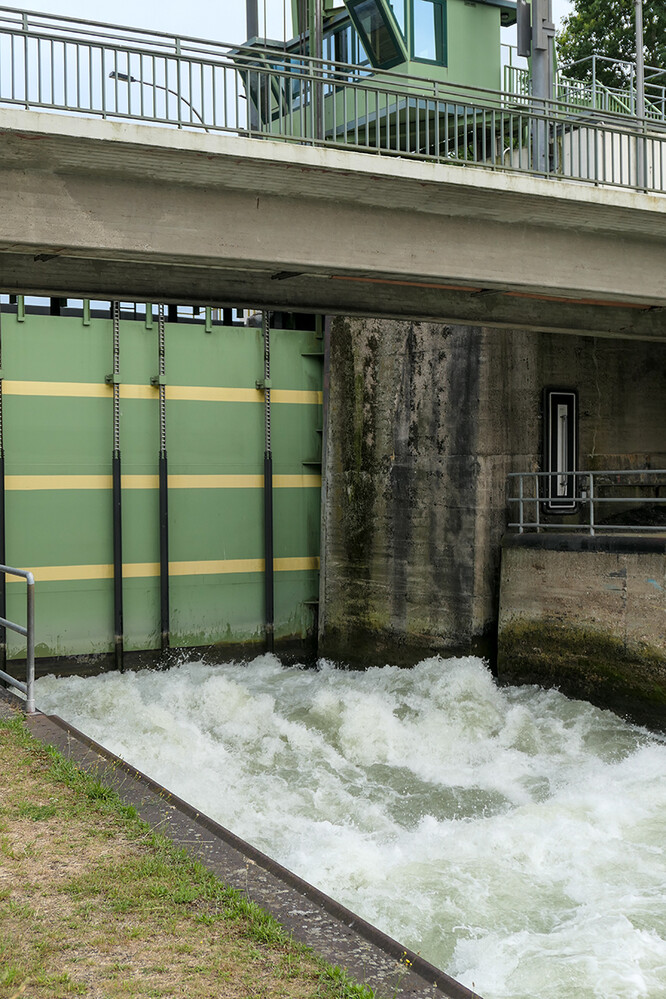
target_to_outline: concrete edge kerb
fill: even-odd
[[[141,122],[108,120],[24,109],[0,108],[0,134],[11,132],[24,136],[107,142],[173,153],[178,152],[250,162],[277,164],[281,166],[335,173],[356,173],[394,181],[408,181],[535,197],[546,197],[550,201],[562,198],[567,201],[633,211],[666,213],[666,195],[599,186],[566,179],[537,177],[530,174],[497,171],[490,168],[462,166],[416,160],[393,155],[298,144],[286,141],[252,138],[235,134],[203,132],[156,126]]]
[[[101,778],[115,789],[124,803],[134,805],[139,815],[216,873],[221,867],[231,870],[239,868],[235,853],[246,860],[240,890],[270,912],[300,941],[331,963],[345,968],[356,979],[372,986],[379,996],[402,996],[411,999],[435,999],[438,995],[452,999],[480,999],[479,996],[415,953],[234,834],[57,716],[39,713],[25,718],[29,730],[41,743],[53,745],[87,772],[102,769]],[[0,688],[0,702],[21,710],[25,703],[5,689]],[[281,892],[262,882],[262,877],[279,884]],[[192,831],[202,848],[193,849]],[[207,842],[200,836],[202,830],[214,838]],[[317,926],[313,927],[315,910],[320,911]],[[305,900],[310,903],[311,913],[304,912]],[[214,863],[218,854],[224,856],[221,863]],[[183,836],[182,819],[189,830]],[[289,912],[298,914],[298,920],[289,917]]]
[[[662,554],[666,553],[666,536],[662,535],[590,535],[582,532],[566,534],[549,533],[529,534],[505,534],[502,540],[503,549],[524,548],[566,552],[606,552],[616,554]]]

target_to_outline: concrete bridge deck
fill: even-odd
[[[666,196],[489,170],[146,125],[6,108],[0,110],[0,284],[6,292],[106,299],[143,300],[437,320],[443,322],[644,339],[666,339]]]

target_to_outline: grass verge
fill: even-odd
[[[0,999],[56,999],[77,995],[94,999],[178,997],[196,999],[376,999],[373,989],[353,982],[341,969],[326,964],[304,947],[293,942],[276,920],[237,891],[226,887],[205,868],[139,819],[134,808],[124,806],[115,792],[57,752],[33,739],[20,718],[0,721],[0,889]]]

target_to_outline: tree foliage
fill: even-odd
[[[569,78],[589,79],[591,75],[591,61],[588,57],[596,54],[633,63],[635,59],[635,0],[572,0],[574,10],[564,21],[563,29],[557,40],[559,66]],[[646,65],[666,70],[666,0],[643,0],[644,54]],[[625,87],[630,74],[629,69],[597,62],[597,79],[608,87]],[[654,81],[666,86],[666,72]]]

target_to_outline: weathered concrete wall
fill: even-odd
[[[26,294],[235,306],[281,310],[403,317],[537,329],[664,340],[660,309],[666,306],[666,198],[659,195],[459,166],[217,133],[154,127],[131,121],[108,121],[0,107],[0,247],[4,290]]]
[[[348,661],[413,661],[429,651],[466,651],[478,647],[492,657],[498,610],[500,546],[507,525],[506,478],[508,471],[538,470],[542,451],[542,399],[544,386],[577,389],[579,398],[579,467],[664,467],[666,463],[666,346],[610,340],[381,320],[334,319],[330,331],[329,395],[324,485],[320,611],[320,649],[322,654]]]
[[[581,697],[644,721],[666,728],[666,538],[589,537],[572,535],[516,535],[505,538],[502,560],[498,645],[498,670],[501,681],[512,683],[538,683],[545,686],[557,686],[570,696]]]

